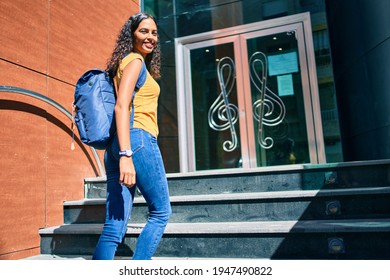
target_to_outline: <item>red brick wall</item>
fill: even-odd
[[[39,254],[40,239],[38,229],[63,224],[63,201],[68,200],[82,199],[84,195],[83,182],[84,177],[94,177],[98,175],[98,168],[88,147],[83,145],[78,140],[75,151],[70,150],[71,139],[70,120],[52,106],[31,97],[5,92],[0,93],[0,259],[18,259]],[[114,45],[116,37],[122,25],[131,14],[139,11],[138,1],[120,0],[111,1],[101,0],[88,1],[70,0],[65,1],[55,0],[15,0],[0,2],[0,85],[20,87],[45,95],[59,103],[70,111],[74,92],[74,85],[80,75],[91,67],[104,68],[107,59]]]

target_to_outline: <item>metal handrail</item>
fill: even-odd
[[[71,120],[72,120],[72,114],[67,110],[60,104],[44,95],[40,94],[36,92],[21,88],[10,86],[0,86],[0,92],[7,92],[20,94],[29,96],[40,100],[43,101],[59,110],[61,112],[65,115]],[[99,169],[100,176],[104,176],[105,172],[103,166],[99,157],[96,150],[92,147],[90,147],[91,150]]]

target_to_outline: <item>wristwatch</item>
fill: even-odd
[[[126,149],[128,150],[120,150],[119,152],[119,156],[123,156],[130,157],[133,155],[133,151],[130,149]]]

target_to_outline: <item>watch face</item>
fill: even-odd
[[[122,156],[128,156],[128,157],[132,156],[133,152],[130,150],[125,150],[123,151],[119,151],[119,155]]]

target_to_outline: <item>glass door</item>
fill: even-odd
[[[212,42],[203,42],[201,45],[190,50],[190,59],[192,103],[192,118],[194,146],[195,170],[203,170],[233,168],[242,167],[242,152],[241,138],[245,136],[245,121],[239,121],[239,108],[244,105],[243,100],[239,100],[237,85],[236,68],[235,49],[238,45],[237,37],[231,37],[216,44]]]
[[[310,90],[302,85],[308,85],[307,72],[305,59],[306,55],[305,48],[299,48],[299,38],[303,38],[300,25],[291,25],[264,31],[259,31],[241,35],[244,67],[249,68],[250,89],[244,92],[249,92],[247,110],[251,111],[252,116],[251,121],[246,120],[251,128],[248,143],[255,162],[252,166],[271,166],[311,162],[309,143],[310,139],[314,139],[314,133],[312,119],[313,108],[311,103]]]
[[[181,146],[182,171],[190,172],[220,169],[252,168],[293,164],[325,162],[323,147],[321,118],[317,115],[320,111],[315,72],[315,66],[310,69],[314,54],[310,53],[312,46],[310,39],[311,30],[305,30],[303,22],[296,22],[281,24],[264,28],[253,25],[242,27],[240,32],[229,30],[217,33],[205,34],[194,43],[189,37],[181,41],[177,50],[177,58],[182,60],[184,69],[177,71],[178,79],[182,78],[183,82],[179,84],[185,94],[180,96],[179,102],[182,106],[179,110],[180,119],[185,119],[180,128]]]

